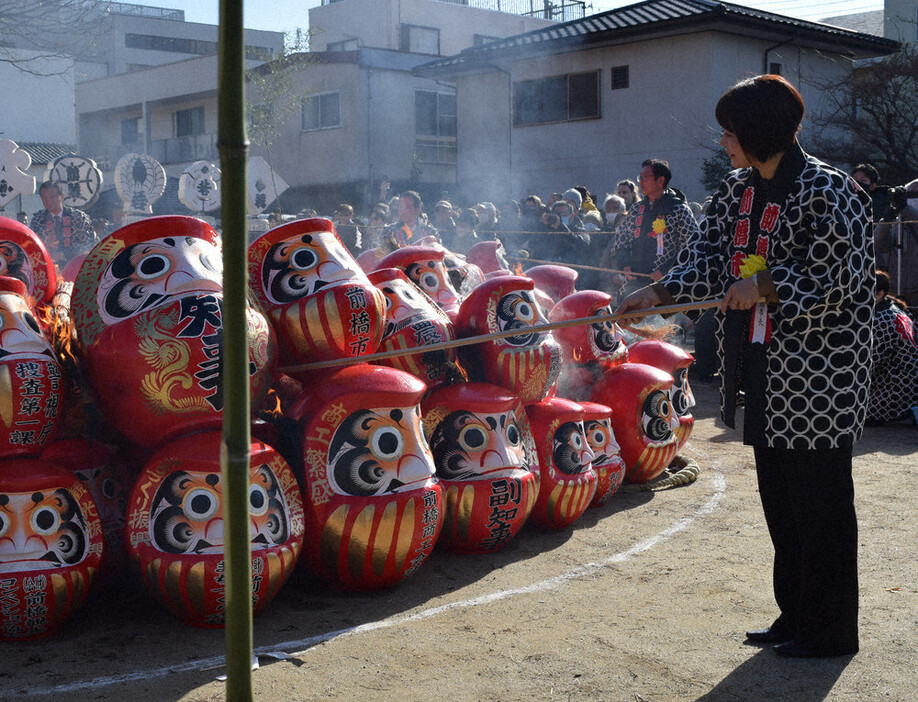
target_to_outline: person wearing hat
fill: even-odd
[[[485,238],[494,238],[497,231],[499,218],[496,206],[491,202],[482,202],[473,207],[479,218],[479,223],[478,232]]]
[[[565,198],[554,203],[548,212],[544,213],[541,220],[541,230],[530,237],[527,246],[531,258],[563,264],[568,263],[584,263],[589,249],[589,236],[583,232],[583,224],[577,215],[579,203],[571,193],[579,197],[577,191],[572,190],[564,193]]]
[[[450,202],[444,199],[437,202],[434,208],[432,220],[432,224],[442,236],[447,233],[455,231],[456,227],[453,214],[453,208]]]

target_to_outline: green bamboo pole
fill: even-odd
[[[248,283],[246,265],[247,232],[246,219],[246,165],[248,146],[245,122],[245,104],[243,0],[221,0],[218,55],[218,143],[222,173],[222,205],[224,284],[223,388],[224,392],[223,442],[221,450],[225,536],[226,594],[225,648],[226,652],[226,699],[232,702],[253,700],[251,666],[253,645],[248,490],[250,435],[250,410],[246,305]]]

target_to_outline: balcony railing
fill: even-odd
[[[441,2],[506,13],[560,21],[569,21],[583,18],[586,14],[586,3],[581,0],[510,0],[435,0]],[[322,5],[328,5],[345,0],[322,0]]]
[[[150,155],[163,164],[190,162],[201,160],[214,160],[220,158],[216,146],[216,134],[203,134],[198,135],[156,140],[151,143]]]

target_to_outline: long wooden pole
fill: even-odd
[[[283,373],[288,373],[333,368],[409,355],[422,354],[482,343],[507,337],[546,332],[558,329],[602,323],[608,321],[615,322],[622,319],[640,318],[657,314],[668,315],[706,309],[720,306],[723,300],[707,300],[688,304],[661,306],[640,310],[632,310],[623,314],[599,315],[545,324],[521,327],[508,330],[406,349],[400,349],[356,357],[344,358],[286,367],[280,369]]]
[[[243,12],[243,0],[221,0],[218,55],[218,145],[222,172],[222,213],[224,278],[223,343],[222,347],[224,410],[221,462],[223,490],[226,608],[225,633],[226,667],[226,699],[232,702],[247,702],[253,699],[251,667],[253,647],[249,518],[248,497],[250,439],[250,410],[246,302],[248,285],[246,263],[247,235],[246,202],[246,165],[248,146],[245,122],[245,74]]]
[[[512,261],[526,263],[526,262],[539,265],[546,264],[568,267],[569,268],[580,269],[620,274],[628,276],[652,278],[652,274],[647,274],[593,266],[582,264],[577,264],[565,262],[515,257],[506,257],[508,261]]]

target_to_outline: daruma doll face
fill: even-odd
[[[309,387],[291,412],[303,425],[303,452],[307,531],[315,536],[304,545],[310,567],[332,584],[347,589],[376,589],[393,585],[414,572],[428,558],[442,527],[442,496],[428,445],[421,429],[419,404],[426,385],[410,374],[373,364],[347,367],[324,377],[322,383]]]
[[[128,551],[150,592],[186,623],[206,628],[222,627],[225,617],[224,549],[225,545],[224,492],[220,464],[221,433],[204,432],[179,439],[163,447],[153,455],[136,481],[128,511]],[[290,575],[300,553],[304,530],[302,502],[295,478],[284,460],[273,449],[255,440],[250,448],[249,477],[249,531],[252,565],[253,605],[256,611],[270,601]]]
[[[403,271],[408,279],[427,295],[453,320],[458,312],[460,301],[459,294],[451,282],[444,260],[448,252],[441,247],[414,246],[401,248],[388,255],[379,262],[378,269],[387,268],[395,268]]]
[[[481,553],[495,551],[516,535],[531,513],[538,493],[539,479],[534,441],[527,417],[519,399],[497,386],[475,382],[446,386],[432,393],[423,405],[425,433],[429,435],[438,477],[445,495],[446,516],[441,541],[452,550],[470,553]]]
[[[583,420],[583,408],[578,404],[562,398],[550,398],[526,408],[536,439],[541,478],[539,497],[532,518],[543,527],[557,529],[568,527],[580,517],[589,505],[596,491],[597,477],[591,465],[595,455],[586,437]]]
[[[533,332],[526,327],[548,323],[534,298],[533,285],[531,279],[514,276],[505,276],[487,280],[472,291],[463,303],[456,324],[458,336],[464,337],[520,330],[516,334],[460,349],[460,357],[463,366],[474,380],[491,383],[505,388],[518,397],[527,405],[544,399],[553,391],[561,366],[561,349],[550,332]]]
[[[679,419],[679,425],[674,431],[680,447],[686,443],[692,432],[694,421],[691,409],[696,403],[688,378],[688,370],[694,359],[690,354],[678,346],[657,340],[644,340],[633,345],[630,350],[634,362],[651,365],[673,375],[674,381],[670,393],[673,408]]]
[[[50,634],[84,599],[97,574],[104,547],[102,526],[90,494],[76,477],[61,468],[37,459],[5,459],[0,476],[0,596],[4,604],[0,611],[0,641],[33,638]]]
[[[591,400],[612,407],[611,424],[621,448],[621,455],[627,467],[625,482],[648,482],[661,474],[673,459],[678,448],[678,444],[674,431],[680,423],[670,400],[670,390],[674,382],[671,375],[649,365],[629,362],[606,371],[592,389]]]
[[[621,448],[616,439],[611,423],[612,410],[607,406],[591,402],[582,402],[581,405],[584,409],[584,427],[587,440],[594,454],[592,467],[597,476],[597,489],[590,506],[598,506],[605,503],[617,492],[623,481],[626,467],[621,457]]]
[[[252,292],[271,320],[277,334],[282,362],[292,364],[352,357],[374,353],[379,345],[385,320],[383,295],[371,283],[339,238],[331,221],[322,217],[288,223],[271,230],[252,243],[247,254]]]

